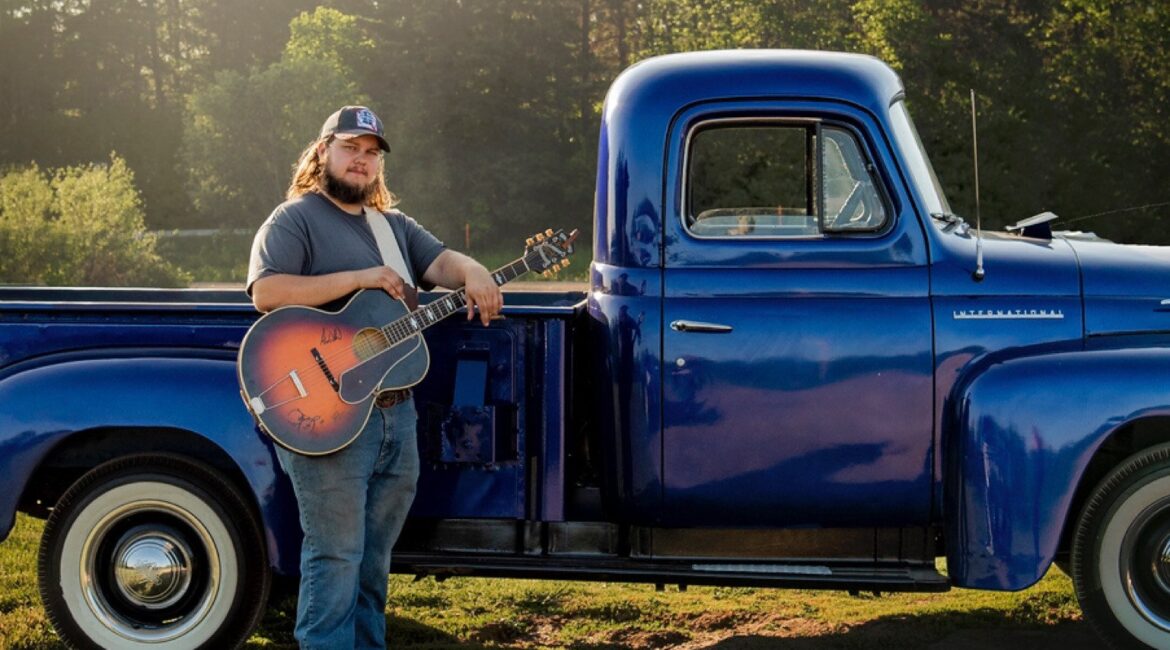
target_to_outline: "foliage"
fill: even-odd
[[[253,67],[245,74],[227,70],[216,74],[212,82],[191,95],[188,105],[188,124],[184,136],[184,154],[191,171],[188,182],[195,209],[206,225],[256,227],[282,199],[290,181],[291,165],[306,146],[314,140],[325,117],[342,105],[368,103],[347,73],[346,61],[352,64],[373,49],[370,40],[364,39],[354,19],[334,10],[319,9],[312,14],[303,14],[292,22],[293,35],[281,60],[262,69]]]
[[[1084,215],[1170,200],[1162,172],[1170,165],[1170,3],[1120,3],[1113,0],[583,0],[333,0],[322,7],[312,0],[189,0],[177,1],[7,0],[0,4],[0,165],[57,167],[101,161],[115,149],[136,172],[150,228],[252,227],[280,201],[296,156],[338,104],[366,102],[384,119],[394,151],[385,160],[391,188],[403,198],[402,208],[452,242],[469,226],[477,243],[498,249],[514,234],[551,226],[580,228],[589,236],[599,114],[606,87],[623,68],[645,57],[681,50],[776,47],[845,50],[874,54],[891,64],[904,79],[908,104],[955,209],[969,218],[974,210],[969,94],[974,88],[979,104],[982,203],[985,223],[997,227],[1043,210],[1056,211],[1070,225],[1126,241],[1170,241],[1170,229],[1157,221],[1166,208],[1074,221]]]
[[[341,105],[363,102],[352,82],[337,76],[330,62],[305,59],[278,62],[264,69],[253,69],[247,75],[229,71],[219,72],[212,83],[191,96],[189,103],[189,122],[184,135],[184,155],[189,166],[188,187],[201,225],[256,227],[283,198],[290,181],[292,166],[301,152],[315,137],[325,116]]]
[[[510,244],[517,234],[552,227],[587,227],[591,220],[592,151],[596,130],[596,95],[582,97],[578,90],[585,72],[574,36],[582,17],[572,12],[575,3],[538,0],[482,0],[434,3],[392,0],[380,4],[372,17],[384,27],[376,33],[380,64],[362,80],[370,91],[374,110],[384,119],[393,151],[387,159],[387,178],[392,189],[403,199],[402,207],[446,240],[458,240],[468,224],[475,240],[495,246]]]
[[[858,1],[854,9],[863,27],[857,45],[891,62],[906,80],[908,101],[954,207],[963,214],[974,214],[969,93],[974,88],[979,106],[980,167],[985,223],[997,227],[1047,209],[1065,217],[1064,227],[1085,228],[1124,242],[1170,243],[1170,229],[1152,219],[1128,219],[1118,214],[1087,222],[1074,219],[1096,213],[1170,200],[1161,170],[1170,160],[1170,132],[1164,114],[1169,87],[1170,6],[1163,3],[1136,5],[1099,0],[1036,0],[1022,3],[992,0],[966,4],[937,0]],[[1142,216],[1155,217],[1170,214],[1165,208]]]
[[[146,232],[141,200],[126,162],[112,154],[108,165],[84,165],[43,172],[36,166],[15,170],[0,177],[0,248],[5,254],[0,257],[0,281],[54,285],[110,286],[179,286],[186,283],[186,275],[162,259],[155,250],[155,238]]]
[[[193,218],[183,181],[190,173],[180,154],[186,96],[208,83],[220,69],[246,70],[251,65],[270,63],[288,38],[290,18],[314,3],[309,0],[186,0],[178,1],[6,0],[0,4],[0,166],[38,164],[47,168],[103,161],[110,150],[118,151],[135,171],[147,209],[147,220],[151,227],[189,225]]]
[[[249,229],[213,231],[209,232],[159,231],[157,245],[159,255],[190,274],[194,282],[224,284],[242,284],[246,281],[248,263],[254,232]]]

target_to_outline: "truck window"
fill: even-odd
[[[819,236],[824,233],[871,232],[881,229],[887,222],[888,209],[872,178],[871,169],[852,133],[839,127],[820,127],[815,123],[781,124],[744,124],[731,121],[698,128],[689,142],[687,180],[688,204],[686,223],[689,232],[700,237],[722,237],[774,238]],[[818,148],[816,138],[820,137],[824,145]]]
[[[908,170],[914,181],[914,185],[920,191],[928,213],[950,213],[951,209],[940,182],[931,164],[916,128],[905,106],[904,101],[899,100],[890,107],[890,116],[895,140]]]

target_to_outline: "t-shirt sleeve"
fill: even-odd
[[[407,257],[410,261],[411,270],[421,289],[428,290],[434,289],[434,285],[425,281],[422,276],[435,260],[445,249],[445,245],[438,239],[409,216],[397,211],[392,211],[391,224],[400,226],[396,235],[403,244]]]
[[[279,274],[306,274],[309,263],[309,249],[305,234],[289,222],[289,215],[278,210],[259,229],[253,241],[245,290],[250,297],[254,283],[259,279],[267,276]]]

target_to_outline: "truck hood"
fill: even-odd
[[[1079,261],[1083,288],[1085,335],[1090,336],[1170,332],[1170,247],[1137,245],[1125,245],[1104,241],[1085,241],[1067,239]]]
[[[1059,300],[1063,308],[1072,309],[1068,316],[1079,313],[1081,286],[1075,254],[1067,242],[1061,239],[1048,240],[1019,237],[995,231],[983,231],[982,245],[986,277],[980,281],[973,281],[973,273],[976,269],[977,245],[974,231],[960,230],[944,234],[933,248],[933,292],[936,297],[956,300],[963,307],[1016,308],[1050,308],[1057,305],[1045,299]]]

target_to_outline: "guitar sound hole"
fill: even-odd
[[[354,352],[358,359],[364,361],[384,351],[389,347],[387,338],[380,330],[373,328],[365,328],[357,333],[354,337],[352,345]]]

